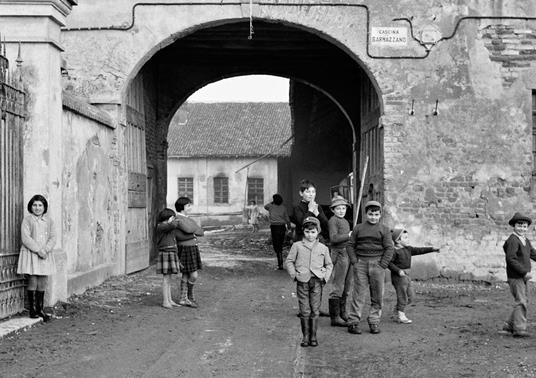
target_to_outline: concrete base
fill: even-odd
[[[32,326],[37,323],[42,322],[42,318],[33,318],[25,317],[23,318],[14,318],[4,321],[0,323],[0,339],[12,333]]]
[[[100,265],[86,272],[71,274],[67,276],[67,286],[68,296],[75,294],[80,294],[84,292],[89,288],[100,284],[106,279],[110,277],[114,274],[115,264],[108,264],[106,265]]]

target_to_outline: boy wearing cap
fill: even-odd
[[[409,270],[411,267],[411,260],[412,256],[435,252],[439,252],[439,248],[429,247],[413,247],[409,245],[409,236],[407,230],[400,228],[395,228],[392,232],[392,237],[394,244],[394,255],[392,260],[388,266],[391,272],[391,281],[396,291],[397,301],[393,316],[397,322],[404,324],[409,324],[413,322],[406,317],[405,310],[406,305],[412,302],[413,296],[413,291],[411,285],[411,279],[409,275]]]
[[[368,322],[371,333],[376,334],[380,333],[379,323],[381,319],[384,289],[385,271],[393,255],[393,242],[389,228],[379,223],[381,216],[381,204],[376,201],[368,201],[365,205],[366,221],[358,225],[353,229],[350,240],[351,251],[349,256],[352,266],[354,285],[354,290],[350,306],[350,310],[348,318],[348,332],[354,334],[361,334],[359,323],[364,309],[367,291],[370,291],[370,308]]]
[[[528,230],[528,227],[532,222],[530,218],[516,211],[509,223],[513,228],[513,232],[508,238],[504,244],[503,249],[505,253],[507,278],[508,283],[515,302],[513,310],[502,331],[510,333],[515,337],[528,337],[527,326],[527,312],[528,292],[527,283],[530,279],[531,264],[530,259],[536,260],[536,250],[532,247],[530,242],[525,236]]]
[[[303,240],[293,243],[285,262],[286,267],[289,274],[293,280],[297,281],[297,294],[299,306],[299,314],[303,338],[301,342],[301,347],[313,346],[317,346],[318,342],[316,337],[321,300],[321,295],[323,286],[330,277],[333,267],[328,248],[318,241],[318,236],[321,229],[319,220],[314,217],[306,217],[302,223],[304,235]]]
[[[329,312],[331,320],[331,326],[347,326],[346,300],[351,287],[351,280],[352,276],[349,270],[350,262],[347,249],[351,233],[350,223],[345,218],[346,212],[349,205],[347,201],[341,196],[333,196],[330,208],[334,214],[328,221],[331,257],[334,266],[331,281],[332,289],[329,296]]]

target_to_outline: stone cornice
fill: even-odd
[[[3,7],[11,5],[21,7],[19,6],[24,6],[23,10],[24,9],[29,10],[23,14],[10,14],[8,15],[26,16],[27,14],[30,15],[34,15],[35,12],[31,9],[35,7],[50,6],[56,10],[64,17],[68,16],[72,12],[72,7],[78,5],[78,0],[16,0],[5,0],[0,2],[0,5]]]

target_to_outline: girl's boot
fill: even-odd
[[[308,347],[310,342],[310,331],[309,318],[300,318],[301,324],[302,336],[302,340],[300,344],[303,347]]]
[[[38,316],[42,317],[44,322],[49,322],[50,318],[44,311],[44,296],[45,292],[43,291],[36,291],[35,294],[35,298],[36,306],[35,304],[36,310],[36,312]]]
[[[188,299],[190,302],[190,306],[194,308],[198,308],[198,305],[196,301],[194,295],[194,289],[193,291],[194,285],[195,284],[188,281],[187,284],[187,293]]]
[[[181,279],[180,290],[180,296],[179,305],[186,306],[191,306],[191,302],[189,301],[188,296],[187,297],[188,291],[187,282],[182,280]]]
[[[310,319],[310,341],[309,345],[313,347],[319,346],[318,345],[317,336],[316,336],[318,325],[318,318],[315,317]]]
[[[32,318],[37,318],[40,316],[36,313],[35,304],[35,290],[27,290],[29,305],[29,317]]]

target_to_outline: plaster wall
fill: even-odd
[[[229,219],[241,222],[244,208],[247,204],[246,193],[247,178],[264,178],[264,203],[258,203],[261,207],[272,200],[272,195],[277,193],[277,158],[267,158],[257,162],[237,173],[234,172],[251,163],[253,159],[240,158],[232,159],[201,158],[197,159],[179,159],[169,158],[167,165],[167,206],[174,210],[174,203],[178,197],[177,177],[193,177],[194,187],[194,201],[191,212],[202,221],[205,225],[220,221],[224,222]],[[225,204],[214,203],[213,178],[219,175],[227,176],[229,180],[229,202]]]
[[[473,1],[462,4],[457,1],[398,1],[380,0],[361,2],[368,6],[370,27],[409,27],[407,21],[392,21],[398,17],[411,18],[415,35],[421,39],[424,28],[432,29],[437,39],[443,37],[429,52],[410,37],[407,46],[399,48],[367,46],[367,10],[361,6],[348,7],[331,5],[309,7],[300,2],[255,4],[252,10],[254,17],[295,24],[327,38],[353,56],[360,67],[368,73],[381,98],[381,127],[383,131],[383,156],[385,220],[389,225],[402,225],[408,228],[414,245],[431,244],[443,248],[439,256],[423,256],[419,260],[430,269],[423,269],[422,278],[441,274],[448,277],[486,279],[504,278],[502,243],[509,231],[506,221],[517,210],[535,215],[530,194],[533,161],[532,150],[531,90],[535,87],[534,47],[520,41],[532,38],[536,32],[535,20],[497,20],[490,17],[536,17],[536,4],[529,0],[495,2]],[[249,6],[224,2],[220,5],[160,6],[137,7],[135,25],[127,31],[67,31],[61,34],[70,68],[70,90],[96,98],[120,99],[127,82],[155,51],[197,27],[249,17]],[[69,19],[69,27],[129,25],[132,0],[106,4],[106,12],[99,1],[88,1],[78,7]],[[500,33],[498,25],[510,25],[510,38],[501,42],[505,47],[502,51],[493,47]],[[458,21],[460,17],[469,15],[487,18]],[[413,101],[415,115],[408,114]],[[438,115],[432,115],[437,100]]]
[[[59,297],[63,299],[74,293],[78,293],[101,282],[111,274],[121,273],[118,264],[122,255],[121,225],[119,219],[124,206],[117,194],[120,174],[118,143],[115,129],[68,109],[64,109],[62,120],[63,138],[61,143],[64,147],[63,154],[64,165],[62,175],[63,189],[62,194],[63,202],[67,205],[62,208],[63,249],[65,257],[63,266],[58,271],[65,275],[66,290]],[[102,272],[87,279],[79,279],[91,272]]]

